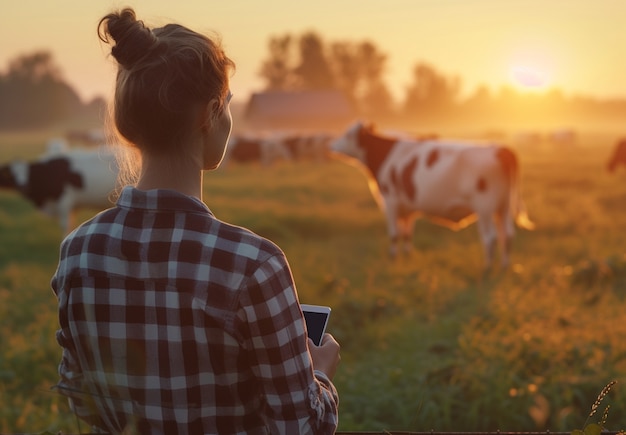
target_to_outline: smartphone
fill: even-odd
[[[320,345],[328,323],[329,317],[331,312],[331,308],[327,306],[301,304],[301,308],[303,312],[307,328],[309,338],[313,341],[316,346]]]

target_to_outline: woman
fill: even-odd
[[[307,339],[306,328],[288,262],[278,246],[248,230],[218,220],[202,201],[203,171],[217,168],[222,160],[231,130],[229,75],[235,67],[217,42],[175,23],[149,30],[130,8],[104,16],[97,29],[102,41],[115,43],[110,52],[119,64],[112,117],[119,136],[138,153],[137,181],[122,188],[116,207],[103,211],[74,230],[61,244],[59,266],[51,282],[59,303],[60,328],[56,337],[63,350],[58,391],[69,398],[72,411],[95,427],[115,434],[131,428],[142,434],[334,433],[338,420],[338,396],[332,380],[340,359],[338,343],[328,333],[318,348]],[[128,161],[121,163],[127,174],[134,174]]]

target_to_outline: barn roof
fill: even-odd
[[[353,108],[342,92],[331,90],[326,91],[271,91],[252,94],[246,108],[244,116],[247,122],[258,127],[306,127],[330,129],[343,127],[354,118]]]

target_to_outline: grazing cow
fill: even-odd
[[[249,162],[255,162],[260,161],[261,158],[262,146],[259,140],[238,136],[231,136],[226,150],[226,154],[222,166],[231,161],[242,162],[244,163]]]
[[[616,145],[607,164],[607,170],[612,173],[616,170],[618,166],[622,165],[626,165],[626,139],[621,139]]]
[[[540,132],[534,131],[521,131],[514,135],[512,141],[514,145],[522,147],[531,146],[535,146],[543,144],[544,140],[544,136]]]
[[[73,216],[76,209],[83,208],[104,208],[112,206],[110,195],[115,187],[118,171],[114,157],[111,153],[101,149],[66,149],[59,147],[54,142],[54,146],[38,159],[33,161],[16,160],[0,166],[0,188],[17,190],[40,210],[49,215],[57,218],[62,229],[66,234],[73,226]]]
[[[575,130],[571,129],[563,128],[565,129],[560,129],[549,133],[548,138],[550,142],[556,145],[571,146],[575,145],[577,140],[577,135]]]
[[[328,156],[328,147],[332,138],[331,134],[321,133],[300,135],[296,134],[292,135],[287,135],[281,138],[277,139],[280,142],[289,150],[294,160],[310,160],[320,162],[327,160]]]
[[[275,161],[280,159],[285,160],[290,160],[291,156],[288,150],[281,140],[271,137],[264,137],[256,138],[237,135],[239,136],[231,136],[222,165],[220,166],[225,167],[232,161],[242,163],[259,162],[265,166],[269,166]]]
[[[391,256],[396,256],[399,242],[403,241],[406,252],[412,249],[412,236],[415,219],[422,215],[455,230],[463,228],[477,220],[485,255],[485,270],[491,267],[498,239],[501,246],[501,259],[503,266],[508,265],[511,241],[515,231],[514,218],[518,225],[531,230],[534,226],[526,215],[520,194],[518,181],[519,171],[516,155],[509,148],[438,140],[423,140],[399,139],[376,134],[371,127],[356,123],[330,145],[333,155],[366,170],[371,190],[378,203],[386,213]]]

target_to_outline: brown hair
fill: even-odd
[[[126,8],[118,12],[111,13],[102,18],[98,25],[98,37],[105,43],[116,42],[110,52],[119,64],[113,106],[113,121],[118,134],[141,150],[145,149],[157,153],[175,153],[185,142],[192,130],[194,109],[200,104],[207,104],[216,97],[223,106],[229,90],[229,75],[235,68],[234,62],[226,56],[218,39],[213,39],[177,24],[169,24],[152,30],[144,25],[143,21],[137,20],[134,9]]]

